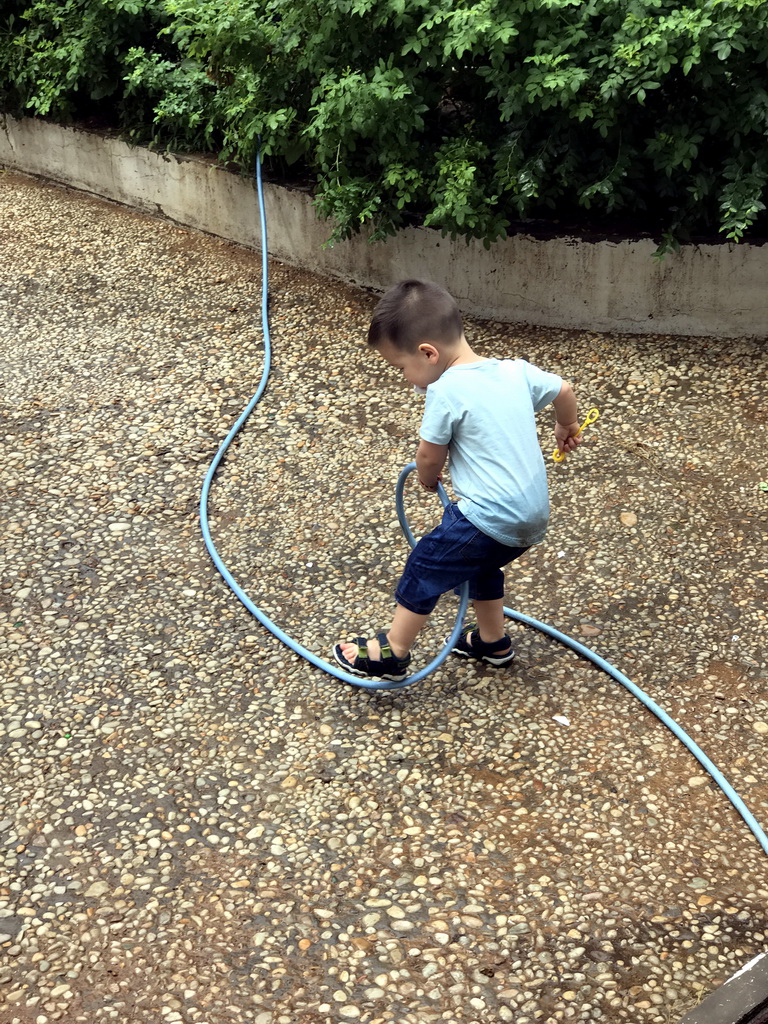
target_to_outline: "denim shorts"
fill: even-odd
[[[501,567],[520,557],[529,548],[506,546],[485,534],[468,521],[455,504],[450,504],[445,510],[441,524],[433,531],[420,539],[410,554],[395,593],[396,603],[417,614],[429,614],[434,608],[440,596],[468,581],[470,599],[483,601],[504,598],[504,577]]]

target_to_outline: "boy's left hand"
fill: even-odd
[[[442,482],[442,475],[438,474],[434,484],[431,486],[423,481],[419,476],[418,481],[421,486],[425,489],[431,492],[436,492],[437,488],[438,482]]]
[[[554,432],[557,442],[559,451],[568,453],[574,450],[578,445],[582,443],[583,438],[579,435],[580,425],[577,419],[571,423],[567,424],[555,423]]]

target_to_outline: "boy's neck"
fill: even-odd
[[[486,358],[474,352],[466,340],[463,334],[461,338],[446,354],[447,360],[443,372],[455,366],[482,361]]]

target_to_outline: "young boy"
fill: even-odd
[[[544,538],[549,514],[546,470],[536,432],[535,413],[552,402],[556,417],[554,432],[560,451],[571,452],[580,442],[576,399],[569,383],[522,360],[500,360],[478,356],[467,343],[458,307],[448,292],[434,283],[406,279],[388,290],[375,309],[367,341],[418,390],[427,390],[416,461],[420,485],[434,492],[449,454],[452,485],[461,500],[446,507],[440,526],[416,543],[396,590],[396,610],[391,628],[374,639],[337,643],[332,651],[337,662],[352,674],[398,681],[407,677],[411,646],[442,594],[468,581],[477,622],[465,627],[452,653],[475,658],[495,666],[507,665],[515,655],[505,628],[503,610],[504,576],[501,569]]]

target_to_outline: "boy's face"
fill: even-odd
[[[437,348],[430,343],[423,343],[412,353],[402,351],[396,348],[387,341],[378,346],[378,350],[382,357],[391,365],[402,372],[406,380],[417,387],[424,388],[433,383],[443,374],[445,360]]]

